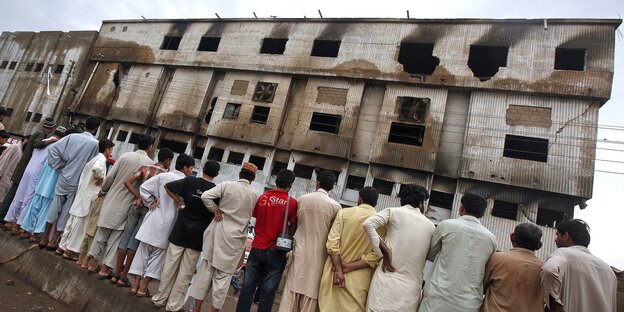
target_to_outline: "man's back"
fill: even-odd
[[[98,142],[90,132],[79,133],[71,134],[63,138],[53,145],[49,152],[48,159],[49,165],[53,168],[59,170],[62,168],[60,176],[57,184],[56,193],[60,195],[71,193],[76,191],[81,173],[87,162],[97,155],[98,151]]]

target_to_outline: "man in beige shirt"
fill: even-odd
[[[341,208],[340,204],[328,196],[328,192],[332,190],[336,181],[335,175],[329,171],[321,171],[317,178],[317,191],[312,193],[301,196],[297,215],[298,219],[298,227],[294,237],[295,245],[292,254],[292,260],[281,300],[279,312],[318,312],[318,292],[324,264],[328,256],[326,248],[326,243],[329,230],[337,213]]]
[[[493,253],[486,267],[484,280],[485,298],[483,312],[501,312],[505,311],[522,312],[528,312],[541,311],[544,306],[540,276],[540,270],[544,262],[534,255],[535,251],[540,249],[542,245],[541,241],[542,231],[538,226],[532,223],[523,223],[516,226],[514,231],[510,236],[513,248],[509,251]]]

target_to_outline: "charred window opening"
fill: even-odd
[[[251,118],[251,122],[266,124],[269,116],[270,109],[269,107],[259,106],[254,106],[254,107]]]
[[[41,72],[44,66],[44,63],[36,63],[34,70],[34,72]]]
[[[219,148],[211,147],[209,151],[207,156],[207,160],[215,160],[213,161],[221,162],[223,158],[224,152],[224,150]]]
[[[301,164],[295,164],[293,171],[296,177],[310,180],[314,171],[314,167]]]
[[[130,136],[128,143],[133,144],[138,144],[140,137],[141,139],[142,134],[133,132]]]
[[[566,216],[564,212],[548,209],[542,208],[538,208],[536,224],[549,227],[556,227],[556,225],[564,221]]]
[[[31,118],[32,114],[32,112],[28,111],[26,115],[24,120],[25,122],[29,122]]]
[[[0,64],[0,69],[6,69],[9,63],[9,61],[2,61]]]
[[[160,48],[162,50],[178,50],[182,37],[180,36],[165,36],[162,44]]]
[[[357,176],[349,175],[347,178],[346,184],[346,188],[349,189],[359,191],[365,186],[365,179],[366,178]]]
[[[429,204],[431,206],[433,206],[445,209],[452,210],[453,206],[454,198],[454,194],[445,193],[436,191],[431,191],[430,195]]]
[[[193,158],[196,159],[201,159],[203,155],[204,149],[206,148],[199,146],[198,146],[193,149]]]
[[[34,63],[30,62],[28,63],[27,63],[24,70],[27,71],[31,71],[33,69],[34,65]]]
[[[584,71],[585,69],[586,49],[575,49],[561,48],[557,48],[555,52],[555,61],[554,70],[561,70]]]
[[[61,74],[63,72],[65,65],[59,64],[57,64],[54,71],[54,74]]]
[[[326,57],[337,57],[340,47],[341,41],[337,40],[314,40],[313,47],[311,52],[311,56]]]
[[[256,101],[269,102],[273,102],[276,91],[278,84],[276,83],[262,82],[258,82],[255,89],[252,100]]]
[[[398,62],[402,64],[405,72],[416,75],[431,75],[440,62],[439,58],[432,55],[434,46],[432,43],[421,43],[403,42],[400,47],[398,59]]]
[[[271,38],[264,38],[262,43],[262,47],[261,48],[260,53],[267,54],[284,54],[286,44],[288,40],[289,39]]]
[[[226,162],[230,164],[232,164],[239,165],[243,163],[244,155],[245,154],[241,153],[230,151]]]
[[[388,140],[388,142],[393,143],[403,144],[417,146],[422,146],[424,138],[425,132],[425,126],[397,123],[393,122],[391,125]]]
[[[11,117],[14,110],[13,108],[6,108],[7,113],[6,116],[7,117]]]
[[[161,139],[158,146],[159,149],[165,147],[169,148],[170,149],[175,153],[181,154],[185,152],[188,144],[185,142],[174,141],[174,140]]]
[[[503,218],[511,220],[516,220],[518,211],[518,204],[508,202],[500,201],[494,201],[493,209],[491,214],[496,217]]]
[[[13,62],[10,62],[8,69],[12,70],[16,68],[17,64],[17,62],[15,61],[11,61]]]
[[[469,68],[471,69],[475,77],[479,78],[481,82],[488,80],[496,74],[500,67],[506,67],[507,63],[508,47],[504,46],[493,46],[471,45],[468,63]]]
[[[226,119],[237,119],[239,115],[241,107],[241,104],[231,103],[227,103],[224,113],[223,118]]]
[[[128,134],[128,132],[127,131],[119,130],[116,139],[116,141],[123,142],[125,142],[127,138]]]
[[[200,42],[197,50],[200,51],[212,52],[216,52],[218,49],[220,42],[221,38],[219,37],[201,37]]]
[[[271,171],[271,175],[277,175],[281,170],[286,169],[288,164],[283,162],[275,161],[274,161],[272,170]]]
[[[424,123],[426,119],[428,110],[431,100],[428,98],[402,97],[398,97],[397,101],[398,119],[402,121],[407,121],[420,123]]]
[[[252,163],[258,167],[258,170],[262,170],[264,167],[266,160],[266,158],[264,157],[254,155],[250,155],[249,162]]]
[[[384,180],[380,179],[374,179],[373,182],[372,187],[374,187],[379,192],[380,196],[381,194],[391,196],[394,185],[394,182]]]
[[[205,116],[204,120],[206,124],[209,124],[211,120],[212,115],[214,111],[214,110],[218,97],[214,97],[211,101],[210,106]]]
[[[543,162],[547,162],[548,154],[548,148],[549,140],[545,139],[512,135],[506,135],[505,138],[504,151],[503,156],[505,157],[530,160]]]
[[[341,120],[341,116],[339,115],[326,114],[314,112],[311,119],[309,129],[311,130],[337,134],[339,131]]]
[[[40,123],[38,122],[40,122],[42,118],[42,114],[40,113],[34,113],[33,116],[32,122]]]

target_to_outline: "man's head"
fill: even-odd
[[[257,170],[257,166],[252,163],[248,162],[244,162],[242,166],[241,170],[239,174],[239,178],[242,179],[248,180],[250,182],[254,181]]]
[[[486,199],[478,195],[471,193],[467,193],[462,196],[461,201],[460,211],[459,212],[460,216],[468,214],[477,218],[481,218],[483,215],[487,207],[487,203]]]
[[[281,169],[283,170],[279,171],[276,177],[276,186],[281,189],[288,191],[291,187],[295,179],[295,176],[293,171],[285,169]]]
[[[558,247],[568,247],[576,245],[587,247],[590,243],[590,230],[589,225],[580,219],[574,219],[560,223],[557,227],[555,242]]]
[[[220,165],[217,161],[211,160],[209,160],[205,162],[202,170],[203,174],[209,177],[213,178],[219,175]]]
[[[101,123],[100,119],[96,117],[92,116],[91,116],[86,119],[85,124],[86,131],[90,133],[95,135],[97,132]]]
[[[0,107],[0,122],[2,122],[7,114],[7,110],[3,107]]]
[[[190,156],[185,154],[180,154],[177,159],[175,165],[175,169],[182,172],[187,176],[188,176],[192,174],[195,163],[194,159]]]
[[[373,207],[375,207],[377,204],[378,199],[379,195],[378,191],[374,188],[370,186],[369,186],[362,188],[359,192],[358,205],[363,204],[367,204]]]
[[[160,163],[165,169],[169,169],[171,165],[172,161],[174,157],[174,152],[170,149],[166,147],[159,149],[158,158],[158,163]],[[176,166],[176,170],[178,170],[177,168]]]
[[[528,249],[534,251],[539,250],[542,246],[541,238],[542,236],[542,230],[536,225],[532,223],[526,222],[520,224],[515,227],[514,232],[510,236],[511,241],[513,246]]]
[[[147,135],[144,134],[139,136],[138,142],[137,144],[139,149],[147,152],[153,148],[154,142],[155,140],[153,136]]]
[[[323,170],[318,173],[317,178],[317,189],[320,188],[328,192],[332,190],[336,182],[336,177],[334,173],[328,170]]]
[[[3,130],[0,130],[0,145],[6,144],[10,137],[9,133]]]
[[[46,117],[43,122],[43,125],[42,130],[47,134],[51,133],[55,128],[57,124],[53,117]]]
[[[79,129],[80,128],[72,127],[68,129],[67,128],[64,132],[64,135],[67,136],[71,134],[74,134],[84,132]],[[60,126],[59,128],[61,128]],[[65,129],[64,127],[63,129]]]
[[[67,132],[67,129],[65,127],[61,126],[58,126],[54,131],[53,135],[59,139],[65,136]]]
[[[426,188],[415,184],[410,184],[402,186],[399,192],[400,203],[402,206],[406,205],[410,205],[416,208],[419,208],[424,214],[424,203],[429,197],[429,193]]]
[[[110,139],[103,139],[99,140],[99,153],[101,153],[107,158],[112,156],[112,152],[113,148],[115,145]]]

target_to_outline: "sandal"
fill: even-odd
[[[131,287],[132,285],[128,278],[122,278],[124,279],[119,279],[117,282],[117,286],[120,287]]]
[[[78,260],[78,256],[74,253],[72,253],[68,254],[67,250],[66,252],[62,254],[62,258],[66,260],[69,260],[74,262]]]
[[[139,293],[137,290],[136,295],[136,297],[142,298],[143,297],[151,297],[151,295],[149,291],[149,289],[144,293]]]
[[[87,269],[87,274],[92,274],[96,273],[100,271],[101,267],[99,264],[95,269],[91,270],[92,269]]]
[[[128,292],[132,295],[136,295],[138,291],[139,290],[132,289]]]
[[[115,274],[110,280],[111,284],[116,284],[117,282],[120,278],[120,276],[118,275],[115,276]]]
[[[102,275],[98,274],[98,279],[101,280],[110,279],[114,277],[114,274],[113,273],[109,271],[110,272],[106,275]]]

